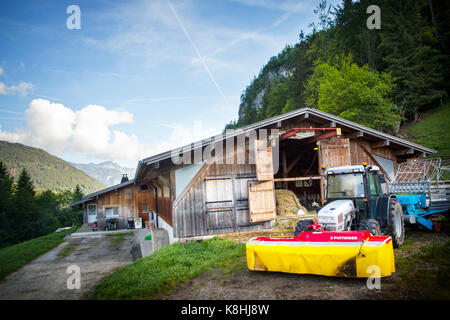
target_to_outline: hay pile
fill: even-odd
[[[291,191],[286,189],[276,189],[275,192],[276,197],[277,215],[281,216],[285,216],[296,215],[299,208],[301,208],[306,215],[308,212],[308,210],[302,206],[295,194]]]

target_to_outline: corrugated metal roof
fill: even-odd
[[[369,135],[388,140],[397,144],[423,152],[431,154],[436,152],[435,150],[416,144],[404,139],[393,136],[388,134],[353,122],[313,108],[306,107],[283,114],[251,124],[235,130],[231,133],[224,133],[177,148],[149,157],[139,161],[135,176],[135,180],[139,175],[142,165],[150,164],[170,158],[173,151],[180,150],[187,151],[191,151],[197,148],[206,146],[213,141],[219,141],[239,135],[251,130],[262,128],[271,125],[280,121],[288,120],[295,117],[305,114],[309,114],[349,128],[363,132]]]

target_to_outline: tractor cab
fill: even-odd
[[[375,216],[378,200],[382,194],[386,194],[383,190],[381,183],[386,182],[384,175],[379,173],[380,169],[376,166],[370,166],[365,164],[339,167],[332,168],[325,170],[327,181],[327,185],[325,198],[327,203],[338,200],[351,200],[356,210],[358,210],[361,216],[365,219],[375,218]]]

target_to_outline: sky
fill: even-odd
[[[112,1],[107,0],[71,1],[57,0],[49,1],[1,0],[0,5],[0,139],[40,148],[67,161],[80,163],[114,161],[125,167],[136,167],[138,160],[211,136],[221,133],[226,123],[237,119],[241,94],[272,56],[276,55],[287,45],[296,44],[300,30],[311,31],[309,24],[317,20],[313,12],[320,0],[291,1],[249,0],[151,0]],[[80,15],[78,20],[75,12],[71,8],[72,4],[78,6]]]

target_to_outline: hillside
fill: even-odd
[[[107,161],[96,164],[92,163],[85,164],[71,163],[70,164],[77,168],[81,170],[98,181],[107,186],[112,186],[120,183],[123,174],[127,174],[131,180],[134,176],[135,172],[135,168],[128,168],[122,167],[116,163],[111,161]]]
[[[6,165],[9,169],[12,176],[16,179],[18,178],[21,170],[25,167],[33,179],[34,185],[37,190],[44,190],[48,189],[54,191],[61,191],[67,189],[74,189],[78,183],[85,194],[97,191],[106,187],[80,170],[74,167],[67,162],[40,149],[23,145],[23,144],[0,141],[0,158]]]
[[[234,129],[306,106],[318,109],[387,133],[398,135],[402,126],[417,121],[439,104],[447,101],[450,81],[448,71],[450,60],[446,59],[450,51],[447,13],[450,9],[448,3],[437,2],[431,6],[431,2],[410,0],[401,3],[387,0],[375,1],[383,10],[381,17],[382,28],[369,30],[365,22],[367,18],[366,8],[374,1],[349,1],[345,0],[335,6],[330,6],[323,0],[314,11],[318,19],[312,23],[313,31],[307,35],[301,30],[297,43],[288,46],[272,57],[242,93],[237,118],[226,125],[225,129]],[[412,136],[424,145],[432,141],[422,139],[420,134],[411,132]]]
[[[446,104],[431,111],[423,115],[423,118],[416,123],[410,126],[407,130],[408,138],[415,142],[436,150],[438,153],[433,157],[439,157],[443,159],[450,159],[450,132],[449,128],[450,118],[450,104]]]

